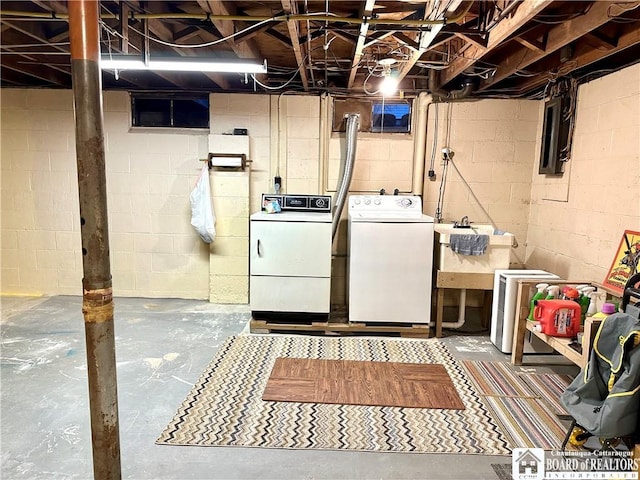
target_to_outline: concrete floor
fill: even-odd
[[[511,458],[467,455],[416,454],[269,449],[229,447],[190,447],[158,446],[153,443],[225,338],[244,331],[249,319],[248,306],[213,305],[208,302],[170,299],[117,298],[115,315],[122,473],[125,479],[356,479],[497,479],[491,463],[510,463]],[[2,297],[0,440],[1,464],[0,477],[5,480],[22,479],[92,479],[91,447],[83,318],[81,311],[82,297],[58,296],[38,298]],[[463,328],[477,333],[450,332],[443,340],[457,357],[480,360],[508,361],[507,356],[499,353],[472,322]],[[528,356],[527,361],[539,365],[538,370],[547,371],[548,356]],[[578,369],[560,360],[566,366],[554,367],[553,371],[576,374]]]

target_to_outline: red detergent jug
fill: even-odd
[[[549,336],[562,337],[575,337],[580,330],[581,307],[577,302],[569,300],[555,300],[540,300],[536,301],[534,311],[534,319],[539,322],[541,332]]]

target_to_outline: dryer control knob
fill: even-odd
[[[377,198],[374,200],[374,204],[376,205],[380,205],[381,204],[381,200]]]
[[[359,205],[361,202],[359,198],[355,198],[354,200],[354,204]]]
[[[413,201],[409,198],[403,198],[400,202],[401,206],[406,207],[410,207],[413,203]]]
[[[371,199],[369,198],[365,198],[364,202],[367,206],[368,205],[371,203]]]

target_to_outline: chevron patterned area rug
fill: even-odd
[[[276,448],[497,455],[510,455],[513,448],[490,415],[462,368],[444,345],[436,339],[419,340],[352,337],[329,338],[325,337],[247,335],[231,337],[226,340],[156,442],[169,445],[232,446]],[[465,410],[452,410],[262,401],[261,396],[277,357],[311,358],[418,363],[438,363],[444,365],[464,405]]]

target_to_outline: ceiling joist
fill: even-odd
[[[309,85],[305,63],[307,58],[304,54],[303,48],[300,44],[299,39],[300,36],[298,28],[298,22],[293,20],[287,20],[287,26],[291,43],[294,53],[298,70],[304,90],[308,92]],[[296,15],[298,14],[296,2],[291,0],[282,0],[282,5],[285,15]]]
[[[489,88],[520,70],[524,69],[548,55],[569,44],[584,35],[598,28],[610,20],[610,2],[594,2],[586,14],[561,23],[550,30],[547,35],[547,40],[543,51],[534,51],[527,47],[514,50],[501,62],[493,76],[481,85],[480,90]]]
[[[366,0],[361,2],[278,0],[100,0],[102,54],[117,53],[139,56],[146,45],[151,56],[267,60],[271,79],[265,74],[248,83],[246,75],[229,73],[120,71],[116,80],[112,72],[105,72],[103,85],[108,89],[197,91],[270,92],[283,88],[348,95],[363,95],[364,78],[369,74],[379,75],[383,67],[397,79],[412,78],[400,87],[407,96],[425,91],[454,91],[472,75],[480,79],[471,97],[539,97],[547,82],[571,73],[588,79],[637,62],[640,46],[634,36],[640,28],[640,3],[636,0],[599,1],[581,0],[419,0]],[[0,78],[4,86],[67,88],[71,87],[67,2],[56,0],[4,2],[0,22],[2,37]],[[438,68],[441,81],[427,82],[429,68]],[[293,82],[289,81],[294,69],[300,69]]]
[[[443,71],[440,77],[441,86],[445,85],[472,66],[485,55],[497,47],[552,3],[552,0],[530,0],[525,2],[521,2],[511,17],[502,19],[489,34],[486,48],[480,48],[476,46],[472,46],[465,51],[463,55],[453,60],[447,69]]]
[[[593,63],[600,61],[608,57],[613,55],[635,47],[640,51],[640,29],[635,28],[624,33],[619,37],[617,46],[604,52],[592,49],[586,49],[584,52],[573,57],[570,62],[564,64],[546,65],[546,69],[550,73],[546,75],[540,75],[524,81],[515,87],[524,93],[531,90],[543,86],[552,79],[557,76],[552,70],[562,71],[562,75],[567,75],[575,71],[586,67]],[[637,54],[635,58],[639,58]]]
[[[514,37],[514,40],[529,49],[540,54],[544,55],[546,51],[547,36],[545,35],[542,40],[534,39],[528,39],[523,36]]]
[[[347,83],[347,88],[352,88],[358,71],[360,62],[362,57],[367,35],[369,28],[369,24],[366,23],[361,24],[359,33],[354,50],[352,62]],[[371,16],[375,4],[375,0],[366,0],[361,9],[360,13],[361,17],[367,17]]]

